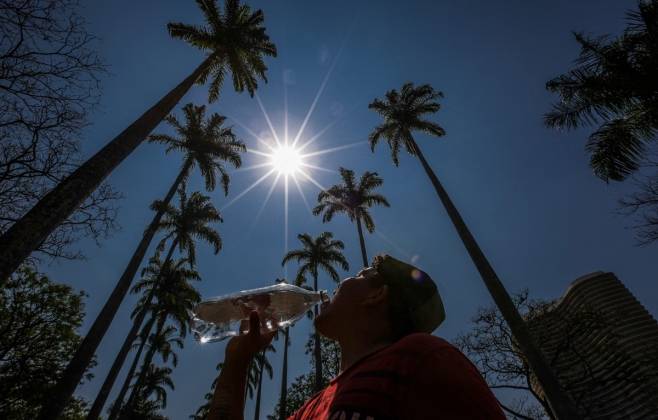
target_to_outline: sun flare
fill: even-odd
[[[293,175],[300,170],[303,165],[302,154],[294,147],[286,144],[277,147],[271,154],[271,164],[279,174],[288,175]]]

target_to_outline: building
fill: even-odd
[[[557,302],[540,315],[528,320],[528,325],[549,362],[553,367],[561,383],[577,407],[582,417],[588,419],[658,419],[658,323],[613,273],[596,272],[576,279]],[[536,381],[532,381],[532,388],[541,395],[542,390]]]

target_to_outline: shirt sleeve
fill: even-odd
[[[452,419],[484,419],[505,420],[505,416],[495,397],[473,364],[458,350],[450,345],[439,349],[434,349],[426,353],[418,359],[418,363],[409,376],[406,389],[398,406],[400,410],[399,417],[407,419],[418,419],[439,418],[443,420]]]

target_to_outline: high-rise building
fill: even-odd
[[[596,272],[576,279],[560,299],[546,311],[528,321],[529,327],[565,389],[577,407],[582,417],[588,419],[658,419],[658,323],[613,273]],[[533,381],[533,389],[541,395],[542,391],[538,383]]]

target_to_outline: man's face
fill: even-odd
[[[362,318],[364,307],[362,303],[367,296],[375,289],[368,277],[376,276],[376,272],[373,268],[369,267],[362,270],[355,276],[344,279],[338,286],[335,291],[330,303],[323,303],[320,308],[320,313],[315,319],[314,324],[318,331],[323,335],[332,339],[339,339],[342,334],[351,326],[356,326],[355,321]]]

